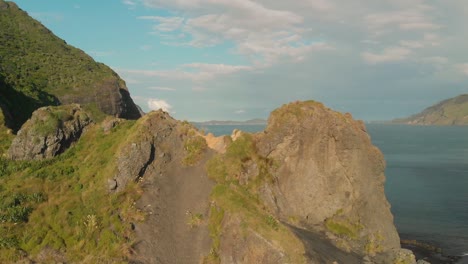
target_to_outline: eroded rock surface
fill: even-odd
[[[13,141],[8,151],[8,155],[11,159],[18,160],[35,160],[53,157],[65,151],[68,147],[79,139],[84,130],[92,121],[87,113],[77,104],[68,105],[53,107],[46,107],[40,108],[34,112],[31,118],[21,127]]]
[[[400,248],[399,240],[384,192],[384,160],[380,151],[372,145],[363,123],[352,119],[351,115],[335,112],[316,102],[293,102],[274,111],[264,132],[253,135],[237,131],[231,138],[215,138],[209,135],[207,145],[219,153],[204,148],[199,152],[193,152],[193,146],[187,144],[197,143],[198,132],[186,124],[176,121],[164,112],[152,112],[138,121],[137,131],[122,148],[117,176],[108,182],[109,188],[122,188],[131,181],[139,181],[145,191],[136,205],[149,214],[145,222],[136,224],[135,231],[139,242],[135,246],[135,260],[147,263],[259,263],[400,263],[414,263],[414,255]],[[190,152],[201,155],[191,166],[185,163]]]
[[[195,149],[200,146],[193,143],[202,137],[190,124],[175,120],[163,111],[155,111],[147,114],[138,121],[134,128],[136,132],[131,135],[121,149],[117,159],[117,176],[113,179],[109,179],[107,185],[109,189],[114,189],[118,192],[125,189],[127,185],[133,182],[138,182],[143,190],[141,197],[135,204],[146,214],[146,220],[142,223],[135,223],[135,231],[137,239],[135,246],[136,253],[133,260],[137,263],[198,263],[205,256],[209,254],[211,243],[208,227],[208,222],[210,205],[209,198],[213,184],[206,175],[204,165],[211,155],[211,151],[207,148]],[[190,155],[190,164],[186,163]]]
[[[279,166],[273,170],[274,183],[265,185],[262,192],[263,200],[281,218],[285,220],[293,218],[301,225],[311,230],[324,231],[337,246],[345,250],[355,252],[361,255],[374,255],[400,247],[399,240],[387,200],[384,193],[384,174],[385,162],[382,154],[371,142],[363,123],[352,119],[351,115],[335,112],[316,102],[297,102],[286,105],[271,114],[267,128],[264,133],[258,135],[257,147],[260,154],[275,161]]]

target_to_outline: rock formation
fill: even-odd
[[[382,153],[373,146],[362,122],[353,120],[349,114],[344,115],[326,108],[322,104],[314,102],[299,102],[289,104],[273,112],[265,132],[259,135],[257,146],[260,155],[273,160],[280,165],[273,171],[274,183],[265,185],[262,190],[262,197],[269,207],[284,220],[293,217],[302,225],[311,229],[322,230],[341,248],[361,254],[369,254],[387,251],[393,248],[399,248],[399,238],[393,223],[393,219],[384,192],[384,168],[385,164]]]
[[[9,157],[14,160],[28,160],[50,158],[55,156],[65,151],[71,144],[79,139],[84,130],[92,121],[86,112],[82,110],[78,104],[69,105],[54,107],[46,107],[40,108],[34,112],[31,118],[21,128],[14,139],[8,151]]]
[[[189,124],[175,120],[166,113],[160,110],[146,115],[137,122],[134,132],[122,146],[117,159],[117,173],[114,178],[110,179],[108,187],[118,192],[124,191],[129,184],[137,182],[142,186],[143,192],[137,206],[148,215],[145,222],[136,224],[135,231],[137,236],[136,253],[133,261],[145,263],[196,263],[204,256],[209,254],[211,244],[207,221],[210,209],[209,196],[213,183],[209,181],[204,170],[204,164],[211,155],[205,143],[198,146],[197,142],[205,142],[196,129]]]
[[[149,210],[151,214],[146,222],[136,225],[137,234],[140,239],[135,259],[150,262],[172,262],[176,259],[181,263],[197,263],[201,257],[207,262],[234,263],[365,263],[388,263],[400,261],[414,262],[414,256],[400,248],[398,237],[383,189],[385,164],[381,152],[372,145],[363,123],[352,119],[351,115],[335,112],[316,102],[293,102],[274,111],[264,132],[253,135],[239,131],[233,133],[232,139],[207,137],[209,146],[219,153],[214,156],[206,149],[198,153],[203,156],[194,166],[183,166],[191,137],[199,137],[196,131],[188,125],[175,121],[163,112],[151,113],[138,122],[138,133],[125,144],[118,160],[118,173],[109,186],[119,191],[130,182],[140,181],[146,187],[139,205],[141,210]],[[211,243],[208,235],[210,229]]]

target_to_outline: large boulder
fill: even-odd
[[[35,160],[53,157],[65,151],[70,145],[78,140],[85,129],[92,121],[87,113],[77,104],[68,105],[53,107],[46,107],[40,108],[34,112],[31,118],[21,127],[8,151],[8,156],[14,160]]]
[[[322,232],[341,249],[361,255],[374,255],[400,248],[399,239],[384,191],[384,173],[385,163],[382,153],[372,144],[363,122],[354,120],[350,114],[342,114],[331,110],[319,103],[310,101],[291,103],[276,110],[271,114],[266,130],[257,137],[257,146],[259,154],[273,161],[273,183],[267,183],[262,187],[261,196],[266,205],[284,221],[294,220],[294,224]]]

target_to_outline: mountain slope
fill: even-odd
[[[407,118],[393,120],[392,123],[408,124],[419,125],[468,125],[468,94],[464,94],[456,97],[445,100],[438,103],[432,106],[427,108],[420,113],[411,116]]]
[[[41,106],[75,103],[87,105],[98,109],[106,114],[133,119],[142,116],[130,96],[124,81],[117,74],[104,64],[95,62],[92,58],[80,50],[69,45],[23,11],[14,3],[0,0],[0,103],[4,112],[9,112],[15,121],[12,125],[16,130],[28,118],[34,110]]]

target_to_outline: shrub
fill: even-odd
[[[188,166],[194,165],[201,160],[203,152],[208,148],[207,144],[204,138],[200,136],[196,135],[194,136],[190,136],[185,139],[184,143],[184,147],[186,154],[183,160],[184,165],[190,165]]]

